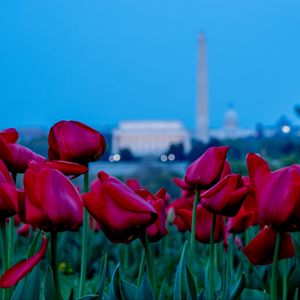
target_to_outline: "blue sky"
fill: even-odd
[[[189,128],[194,128],[196,94],[197,40],[199,32],[205,31],[207,35],[210,111],[211,127],[221,126],[224,112],[232,102],[238,113],[241,126],[252,127],[259,121],[271,125],[283,114],[298,123],[293,110],[294,105],[300,102],[300,1],[252,0],[216,0],[212,1],[196,0],[90,0],[86,1],[66,0],[28,1],[0,1],[0,93],[1,109],[0,128],[37,125],[48,126],[61,119],[76,119],[91,125],[103,124],[112,125],[121,120],[140,119],[182,119]]]

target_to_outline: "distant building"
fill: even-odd
[[[237,113],[231,105],[228,110],[225,112],[223,125],[221,128],[215,129],[210,129],[210,136],[211,138],[215,138],[220,140],[225,139],[231,139],[244,138],[250,136],[256,136],[256,130],[252,129],[240,128],[238,124],[238,117]]]
[[[123,149],[127,149],[137,156],[159,156],[167,152],[171,145],[182,143],[186,152],[190,151],[190,136],[189,132],[180,121],[149,121],[131,121],[121,122],[118,128],[113,130],[112,143],[112,154],[118,153]]]

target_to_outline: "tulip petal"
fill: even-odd
[[[7,143],[14,143],[18,140],[19,136],[19,135],[16,129],[14,128],[9,128],[2,131],[0,131],[0,135],[4,140]]]
[[[267,162],[262,158],[258,155],[254,153],[249,153],[246,158],[249,175],[250,180],[255,187],[261,180],[263,176],[270,173],[270,169]]]
[[[212,147],[205,151],[205,153],[198,159],[188,166],[186,173],[185,180],[187,184],[199,188],[208,188],[219,180],[223,170],[225,162],[228,149],[228,146],[224,146],[220,147]]]
[[[44,255],[47,249],[48,243],[48,242],[45,236],[43,236],[40,250],[33,256],[31,258],[24,260],[21,261],[9,269],[4,273],[0,279],[0,287],[3,288],[9,288],[15,285],[28,273],[37,265]]]
[[[250,243],[243,248],[243,252],[247,257],[253,265],[266,265],[272,263],[273,261],[274,252],[277,232],[273,229],[269,227],[266,227],[260,231],[254,239],[250,241]],[[281,240],[279,254],[279,260],[292,257],[295,255],[295,251],[293,243],[290,234],[284,232],[280,234],[282,235]]]

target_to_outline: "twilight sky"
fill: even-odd
[[[0,98],[1,108],[0,128],[38,125],[49,126],[60,119],[76,119],[91,125],[115,125],[119,120],[142,119],[180,119],[190,128],[194,127],[195,114],[198,35],[200,31],[205,31],[207,36],[210,114],[211,126],[216,127],[221,126],[224,112],[232,102],[239,116],[240,126],[251,127],[259,121],[272,125],[282,114],[299,123],[293,111],[294,104],[300,104],[300,0],[281,0],[179,0],[62,0],[40,1],[27,0],[23,1],[0,1]]]

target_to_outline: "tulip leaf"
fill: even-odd
[[[244,289],[241,295],[240,299],[243,300],[267,300],[268,298],[267,294],[261,290],[251,289],[245,288],[247,289]]]
[[[38,244],[41,234],[41,230],[38,230],[34,237],[34,239],[33,239],[28,252],[27,257],[28,258],[32,257],[35,254]]]
[[[298,288],[296,288],[294,295],[294,300],[298,300]]]
[[[120,275],[119,268],[120,265],[118,264],[113,273],[110,285],[109,292],[109,300],[122,300],[124,299],[122,294],[121,287]]]
[[[74,300],[75,299],[74,296],[74,287],[73,289],[72,287],[69,295],[68,300]]]
[[[100,296],[95,294],[89,294],[91,295],[86,295],[77,299],[78,300],[101,300]]]
[[[139,271],[137,283],[137,287],[139,287],[141,285],[143,277],[143,275],[145,271],[145,251],[143,251],[143,253],[139,269]]]
[[[204,292],[202,289],[199,294],[197,296],[197,300],[203,300],[204,298]]]
[[[11,300],[21,300],[26,299],[35,300],[39,300],[40,296],[40,270],[39,263],[28,275],[19,282],[12,296]]]
[[[189,300],[197,300],[197,290],[195,281],[193,276],[191,272],[187,266],[186,269],[185,283],[186,287],[186,299]]]
[[[183,287],[183,283],[185,267],[185,257],[187,246],[187,241],[186,241],[183,248],[179,263],[176,270],[174,288],[174,300],[179,300],[183,299],[182,294]]]
[[[147,273],[145,271],[143,278],[141,286],[138,288],[136,296],[136,300],[142,299],[153,300],[155,299],[154,293],[148,279]],[[129,298],[128,300],[130,300]]]
[[[51,268],[48,264],[44,281],[44,294],[45,300],[50,300],[57,299],[57,296],[54,282],[53,277],[53,273]]]
[[[165,299],[165,295],[166,281],[166,277],[163,281],[162,285],[161,285],[158,297],[158,300],[163,300]]]
[[[121,280],[121,282],[122,294],[125,300],[130,300],[135,299],[137,291],[137,290],[136,286],[125,280]]]
[[[239,297],[246,285],[246,277],[244,271],[241,276],[237,282],[234,285],[230,287],[230,292],[229,299],[232,300],[237,299]]]
[[[101,298],[102,298],[104,287],[105,282],[106,278],[107,268],[107,254],[105,254],[102,258],[101,260],[99,274],[99,280],[98,287],[96,293]]]

